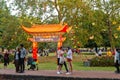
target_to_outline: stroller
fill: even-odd
[[[38,66],[37,59],[32,59],[34,58],[30,57],[29,56],[27,64],[29,67],[29,65],[31,66],[27,69],[30,70],[38,70]]]

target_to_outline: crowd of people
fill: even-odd
[[[108,56],[116,55],[115,54],[115,50],[113,51],[110,50],[112,49],[107,49],[106,54]],[[102,56],[104,52],[103,53],[102,49],[99,49],[96,54],[96,56]]]
[[[14,62],[13,62],[15,65],[15,71],[18,73],[24,73],[25,69],[25,62],[26,52],[27,54],[25,47],[24,49],[24,45],[22,44],[20,44],[20,46],[16,48],[16,50],[14,54]],[[4,61],[4,69],[6,69],[9,64],[10,59],[9,56],[10,53],[9,52],[6,48],[4,51],[4,57],[3,55]]]
[[[69,47],[66,48],[68,49],[64,49],[63,47],[61,47],[56,51],[57,61],[57,74],[62,74],[63,72],[62,73],[62,68],[64,65],[66,72],[65,74],[71,74],[73,73],[73,69],[72,62],[73,56],[72,58],[73,54],[72,49]],[[25,49],[23,44],[19,44],[21,45],[17,47],[15,53],[14,52],[14,57],[15,71],[18,73],[24,73],[25,71],[25,61],[27,52],[26,49]],[[108,49],[106,53],[107,57],[108,55],[109,57],[114,55],[114,61],[116,70],[115,73],[120,73],[119,64],[120,66],[120,48],[116,48],[113,53],[111,50],[112,49]],[[8,64],[9,66],[9,54],[8,50],[4,50],[4,68],[5,70]],[[33,66],[28,69],[32,69],[36,67],[35,65],[37,60],[33,60],[31,56],[31,59],[28,59],[28,62],[31,62],[32,59],[32,63],[30,64]],[[100,49],[98,52],[98,56],[102,56],[102,52]]]
[[[57,74],[61,74],[62,72],[61,73],[62,69],[63,64],[64,65],[66,70],[66,74],[72,74],[73,70],[72,69],[72,51],[70,47],[69,46],[66,50],[61,47],[56,51],[57,55]],[[27,53],[26,49],[25,49],[23,44],[19,44],[21,45],[17,47],[14,53],[14,61],[13,62],[15,66],[15,69],[16,73],[24,73],[25,71],[25,61]],[[4,69],[6,69],[9,64],[10,58],[9,60],[10,57],[9,56],[10,54],[6,48],[4,51]],[[34,70],[36,67],[38,71],[38,67],[35,66],[35,65],[37,61],[32,58],[32,56],[30,57],[28,57],[27,64],[30,65],[31,65],[29,69],[28,67],[28,71],[30,69]]]

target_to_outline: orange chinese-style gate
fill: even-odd
[[[33,51],[32,49],[33,53],[33,58],[36,59],[37,59],[37,53],[38,47],[37,43],[40,42],[58,42],[57,50],[58,49],[62,46],[63,41],[67,38],[63,37],[64,32],[65,33],[70,31],[69,30],[72,28],[67,26],[69,25],[65,24],[66,25],[58,24],[45,24],[43,25],[33,25],[33,26],[29,28],[22,26],[22,29],[33,36],[34,37],[27,39],[30,40],[32,43],[33,41],[33,49],[32,47]]]

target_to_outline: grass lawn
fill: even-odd
[[[116,69],[113,67],[86,67],[81,64],[83,63],[81,63],[75,62],[77,63],[73,63],[73,70],[81,70],[88,71],[92,70],[97,71],[114,71]],[[56,70],[56,64],[54,63],[40,63],[39,65],[39,69],[42,70]],[[64,65],[63,68],[64,70]]]
[[[98,71],[114,71],[115,70],[114,66],[112,67],[87,67],[83,65],[83,61],[86,59],[94,57],[94,55],[78,55],[74,54],[73,59],[73,70],[78,70],[91,71],[89,70]],[[46,57],[41,57],[40,55],[39,60],[39,62],[38,67],[39,65],[39,70],[56,70],[57,65],[56,64],[56,56],[55,55],[51,53],[50,55]],[[14,69],[15,68],[13,63],[10,63],[8,66],[9,69]],[[4,68],[3,63],[0,63],[0,69],[3,68]],[[64,65],[63,68],[65,71]]]

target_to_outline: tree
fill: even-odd
[[[5,6],[4,0],[2,0],[0,3],[1,4],[0,15],[0,30],[2,33],[1,34],[0,41],[0,45],[4,47],[5,48],[16,48],[16,46],[18,46],[21,42],[26,43],[23,41],[25,41],[28,39],[24,36],[27,36],[26,33],[24,33],[20,27],[20,19],[17,17],[10,14],[10,11],[8,7],[7,6],[6,4]],[[27,39],[24,39],[25,38]]]
[[[65,46],[70,45],[72,46],[83,47],[87,44],[90,39],[91,36],[93,36],[93,40],[96,44],[98,46],[102,46],[106,44],[105,42],[107,41],[109,47],[109,43],[112,48],[118,44],[120,36],[119,38],[119,35],[120,33],[116,30],[119,25],[120,15],[119,11],[120,9],[120,1],[118,0],[43,0],[13,0],[13,4],[12,2],[7,10],[11,11],[18,10],[17,14],[15,14],[15,16],[10,17],[12,18],[17,22],[15,23],[17,24],[13,25],[14,22],[9,21],[5,20],[3,20],[8,22],[1,22],[5,25],[9,25],[7,23],[17,29],[21,34],[18,41],[26,39],[28,37],[27,34],[22,31],[21,30],[18,26],[23,25],[30,27],[31,25],[36,24],[45,24],[60,23],[61,21],[67,23],[68,23],[68,25],[72,26],[72,29],[69,34],[65,34],[66,37],[67,35],[67,38],[65,42]],[[109,35],[109,38],[105,38],[104,34],[105,35]],[[23,41],[24,44],[25,42],[28,46],[27,42]],[[4,9],[5,11],[5,7],[4,5]],[[24,37],[21,36],[25,35],[24,36]],[[3,1],[5,0],[1,0]]]
[[[103,27],[104,31],[106,31],[108,33],[109,37],[110,45],[112,49],[116,46],[115,45],[116,40],[114,40],[114,36],[112,35],[117,34],[118,36],[119,32],[118,34],[116,28],[117,28],[119,23],[119,19],[118,19],[120,16],[120,10],[119,12],[120,8],[120,4],[119,6],[120,2],[119,0],[107,0],[109,1],[103,0],[94,0],[94,4],[96,9],[103,12],[104,14],[103,18],[104,20],[103,21],[104,25],[104,29]]]

